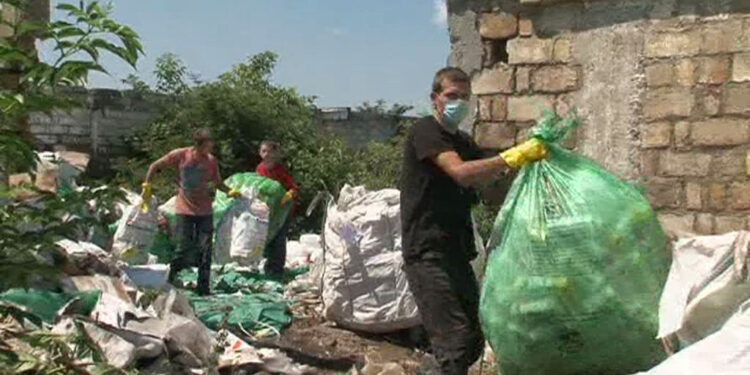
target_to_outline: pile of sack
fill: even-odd
[[[234,199],[219,191],[213,203],[214,227],[214,264],[223,264],[235,262],[245,266],[260,262],[265,245],[276,233],[285,220],[291,208],[291,203],[281,204],[285,191],[282,185],[275,181],[252,173],[238,173],[225,180],[226,185],[242,193],[242,197]],[[177,220],[175,212],[175,196],[160,206],[155,196],[148,202],[143,202],[140,196],[131,192],[126,192],[127,203],[122,206],[123,214],[114,231],[113,253],[130,264],[143,264],[156,262],[168,263],[175,245],[175,235]]]

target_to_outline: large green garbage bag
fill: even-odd
[[[650,368],[662,359],[664,353],[656,339],[658,302],[668,270],[667,239],[648,202],[636,188],[614,176],[592,161],[558,145],[568,131],[578,124],[578,120],[548,113],[531,134],[546,142],[550,151],[549,159],[525,166],[519,173],[495,222],[489,262],[481,294],[480,316],[484,332],[496,354],[500,373],[504,375],[627,374]]]
[[[11,289],[0,294],[0,301],[22,306],[32,315],[47,323],[53,323],[58,311],[63,307],[77,297],[79,302],[73,307],[73,311],[80,315],[88,316],[94,309],[101,295],[101,291],[83,292],[67,294],[65,293],[57,293],[28,289]]]

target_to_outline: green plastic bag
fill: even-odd
[[[261,330],[270,326],[279,332],[292,323],[292,317],[287,304],[280,295],[256,293],[256,294],[233,295],[191,296],[190,300],[197,316],[209,329],[218,330],[225,319],[228,325],[241,331],[251,332]]]
[[[660,343],[656,340],[658,303],[668,270],[667,238],[648,202],[635,187],[609,173],[592,161],[558,145],[568,131],[578,125],[578,120],[548,113],[531,134],[546,142],[550,151],[549,159],[528,165],[520,171],[496,220],[490,245],[491,253],[481,295],[480,316],[484,332],[497,357],[499,371],[504,375],[627,374],[650,368],[664,358]]]
[[[101,295],[101,291],[82,292],[69,294],[63,293],[57,293],[28,289],[11,289],[0,294],[0,301],[22,306],[32,315],[47,323],[53,323],[58,311],[72,300],[78,298],[79,302],[74,306],[74,310],[77,314],[87,316],[93,311],[97,304]]]

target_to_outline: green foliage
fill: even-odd
[[[15,323],[11,316],[21,321],[23,313],[13,308],[2,306],[0,310],[0,315],[8,317],[3,319],[0,323],[0,373],[6,374],[77,375],[118,375],[133,374],[137,372],[121,370],[107,364],[103,359],[102,353],[97,349],[86,334],[80,321],[75,321],[73,333],[66,335],[55,334],[39,330],[29,330]]]
[[[61,21],[34,23],[24,20],[21,15],[29,2],[17,0],[0,0],[3,12],[8,12],[14,7],[22,11],[3,15],[1,23],[13,30],[12,36],[0,40],[0,64],[19,79],[17,87],[2,87],[0,91],[0,175],[15,172],[32,171],[36,163],[36,157],[31,142],[24,137],[27,115],[32,112],[46,112],[59,108],[68,108],[74,103],[55,94],[58,87],[83,84],[91,71],[106,71],[99,61],[103,53],[110,53],[134,67],[143,50],[137,34],[130,28],[111,19],[111,7],[102,5],[97,1],[80,1],[77,5],[62,3],[56,7],[66,15]],[[0,181],[0,201],[4,201],[0,209],[0,288],[25,285],[33,277],[54,275],[54,264],[49,260],[55,242],[63,238],[73,238],[82,231],[103,220],[106,212],[111,212],[111,202],[118,194],[108,189],[83,191],[79,194],[44,195],[31,201],[19,201],[17,193],[2,188],[4,181]],[[40,61],[32,42],[34,37],[51,46],[55,56],[52,62]],[[96,200],[99,204],[91,211],[87,210],[89,200]]]
[[[58,195],[46,194],[30,200],[14,201],[13,192],[7,191],[0,196],[0,200],[11,199],[0,207],[0,290],[16,287],[25,287],[32,281],[43,279],[51,279],[57,276],[57,270],[52,257],[56,250],[55,243],[62,239],[84,238],[95,228],[106,230],[105,224],[114,222],[114,202],[124,198],[120,190],[107,188],[83,189],[79,192]]]

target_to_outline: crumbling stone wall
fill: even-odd
[[[474,134],[478,142],[487,147],[503,149],[523,139],[543,108],[553,108],[565,114],[571,106],[577,107],[585,123],[568,143],[623,177],[641,182],[647,187],[650,199],[668,230],[679,232],[714,233],[750,228],[750,30],[750,0],[651,0],[611,1],[449,0],[448,4],[452,45],[451,63],[471,73],[477,108]]]
[[[364,113],[352,111],[346,119],[318,119],[317,126],[320,130],[327,132],[343,140],[347,145],[356,149],[365,147],[372,142],[384,142],[392,138],[397,134],[402,118],[380,114]]]

